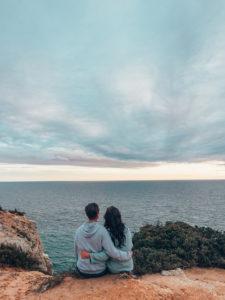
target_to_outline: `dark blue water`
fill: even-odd
[[[140,181],[138,182],[57,182],[13,183],[0,183],[0,205],[5,208],[12,209],[16,208],[20,210],[25,211],[28,216],[36,222],[46,251],[53,261],[55,270],[64,270],[70,268],[73,262],[73,237],[75,228],[85,220],[84,207],[88,202],[98,202],[102,215],[107,206],[113,205],[118,207],[121,211],[124,220],[133,232],[147,222],[154,223],[158,221],[164,222],[178,220],[202,226],[208,226],[225,231],[225,181]]]

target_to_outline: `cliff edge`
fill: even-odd
[[[60,284],[40,294],[41,289],[46,287],[50,281],[52,277],[44,274],[40,272],[20,270],[11,268],[0,269],[0,300],[68,300],[126,300],[219,300],[225,300],[225,270],[217,269],[200,269],[196,268],[176,273],[172,275],[163,276],[159,274],[149,275],[145,275],[137,279],[130,279],[122,278],[118,275],[108,275],[104,277],[95,279],[79,279],[66,276]]]
[[[137,278],[126,278],[126,276],[116,275],[108,275],[104,277],[95,279],[82,279],[73,277],[69,275],[61,277],[51,275],[51,263],[48,257],[44,253],[43,249],[35,223],[17,211],[11,212],[0,210],[0,300],[18,300],[23,299],[38,300],[57,300],[61,299],[72,300],[95,300],[99,299],[108,300],[113,300],[120,299],[125,300],[129,299],[168,300],[225,300],[225,270],[216,268],[208,269],[191,268],[185,271],[178,269],[171,271],[164,271],[160,274],[148,275],[141,276]]]
[[[44,252],[40,238],[35,223],[27,218],[24,214],[17,211],[10,212],[8,211],[0,210],[0,264],[10,266],[17,267],[21,267],[25,269],[34,270],[40,271],[47,274],[52,274],[51,263],[48,257]]]

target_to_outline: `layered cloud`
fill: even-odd
[[[55,3],[53,8],[48,1],[31,2],[21,1],[20,7],[14,0],[17,14],[11,10],[10,4],[1,4],[1,24],[4,28],[1,38],[0,63],[0,163],[68,165],[130,168],[155,165],[165,162],[225,161],[225,155],[225,34],[224,30],[225,6],[222,0],[215,3],[208,1],[192,1],[184,2],[172,1],[147,4],[137,1],[115,1],[97,2],[94,10],[92,1],[69,2],[64,8]],[[63,15],[68,17],[62,22]],[[43,15],[43,22],[39,21]]]

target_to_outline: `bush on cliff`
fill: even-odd
[[[6,265],[16,267],[20,267],[26,269],[34,270],[38,270],[38,261],[33,258],[26,253],[21,250],[21,249],[11,245],[0,245],[0,265]]]
[[[134,248],[133,249],[135,272],[140,274],[153,273],[180,267],[185,268],[197,266],[198,267],[214,267],[225,268],[225,233],[217,231],[207,227],[194,227],[182,222],[168,222],[164,225],[160,224],[154,225],[146,225],[140,228],[139,232],[135,233],[133,239]]]
[[[17,211],[19,210],[15,209],[13,210],[9,210],[10,213],[20,216],[24,216],[25,214],[25,212]]]
[[[0,206],[0,211],[3,212],[7,212],[7,211],[11,213],[16,215],[23,216],[25,215],[25,212],[18,211],[16,208],[13,210],[7,210],[3,209],[1,205]]]

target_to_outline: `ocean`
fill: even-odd
[[[193,225],[208,226],[220,230],[225,230],[225,220],[224,216],[225,208],[225,181],[143,181],[121,182],[35,182],[13,183],[0,183],[0,204],[3,208],[10,209],[17,209],[26,212],[27,216],[36,222],[46,252],[53,261],[53,266],[55,271],[61,271],[73,268],[73,237],[76,228],[85,221],[84,206],[90,202],[95,202],[99,204],[100,208],[101,217],[100,221],[103,222],[102,217],[107,207],[111,205],[118,207],[121,211],[124,222],[129,226],[132,232],[137,231],[140,226],[149,223],[172,221],[183,221]]]

